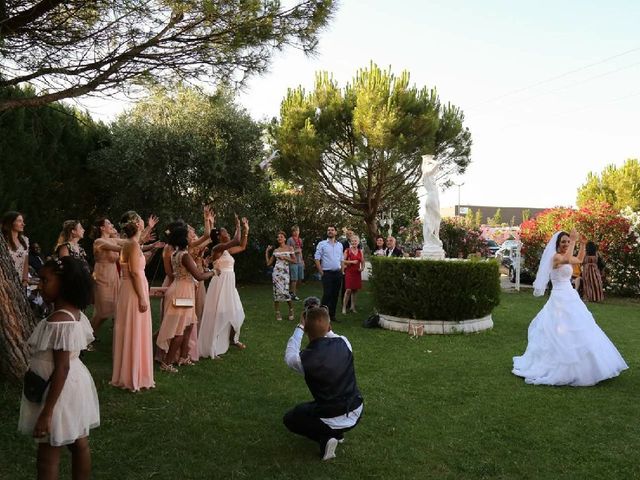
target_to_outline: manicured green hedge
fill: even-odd
[[[380,313],[401,317],[425,320],[465,320],[485,317],[499,304],[500,296],[499,267],[497,261],[440,261],[379,257],[373,257],[371,286],[376,307]]]

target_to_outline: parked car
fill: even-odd
[[[487,241],[486,239],[486,244],[488,251],[488,256],[493,257],[494,257],[496,253],[500,248],[500,247],[494,240],[488,239]]]
[[[515,256],[515,247],[501,246],[496,252],[494,256],[502,266],[509,268],[511,265]]]
[[[496,253],[496,257],[502,266],[507,267],[509,279],[512,283],[516,283],[517,248],[517,244],[514,246],[509,246],[505,247],[504,244]],[[533,273],[526,268],[524,257],[521,255],[519,259],[520,265],[520,283],[532,283],[535,277]]]
[[[513,248],[517,247],[519,243],[518,240],[512,239],[508,239],[510,240],[506,240],[499,246],[503,247],[508,248]]]

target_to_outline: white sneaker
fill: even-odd
[[[335,438],[330,438],[327,442],[325,446],[324,455],[322,459],[324,461],[332,459],[336,457],[335,451],[337,446],[339,442],[339,440]]]

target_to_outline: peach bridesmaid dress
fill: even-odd
[[[162,322],[156,342],[156,345],[165,353],[168,351],[171,340],[176,336],[182,335],[186,327],[196,324],[197,320],[195,305],[190,307],[180,306],[174,306],[174,299],[190,299],[195,302],[195,293],[196,283],[193,277],[182,264],[182,257],[189,254],[184,251],[177,251],[172,254],[171,263],[174,277],[173,281],[166,291],[164,298],[164,310]]]
[[[94,309],[96,318],[113,318],[115,314],[117,302],[117,298],[120,285],[120,277],[116,265],[119,259],[119,253],[98,247],[94,249],[94,254],[95,262],[93,276],[95,281],[94,286]]]
[[[136,392],[144,388],[155,388],[153,373],[153,354],[151,306],[144,312],[140,312],[138,306],[138,298],[133,285],[128,263],[120,261],[122,276],[114,324],[113,341],[113,371],[111,385]],[[141,262],[140,272],[143,282],[142,288],[148,305],[149,303],[149,292],[148,283],[144,274],[144,257]],[[139,256],[143,257],[142,251]]]

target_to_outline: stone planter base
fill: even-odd
[[[482,331],[493,328],[493,322],[490,314],[482,318],[459,321],[425,320],[417,320],[392,316],[384,314],[380,314],[380,320],[379,324],[382,328],[395,331],[408,332],[409,322],[413,325],[424,325],[424,334],[448,334],[471,333]]]

